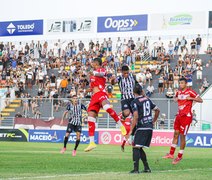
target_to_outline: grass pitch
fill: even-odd
[[[114,180],[123,179],[146,179],[150,180],[161,179],[188,179],[210,179],[212,176],[212,149],[194,148],[186,148],[183,161],[179,164],[175,166],[171,164],[171,160],[165,160],[161,158],[169,149],[168,147],[152,147],[146,150],[150,166],[152,170],[152,174],[147,174],[129,175],[128,172],[133,168],[132,159],[132,151],[130,146],[126,147],[125,153],[122,153],[119,146],[105,145],[98,145],[96,149],[91,152],[86,153],[82,150],[87,146],[80,144],[77,153],[77,157],[72,157],[71,152],[73,148],[73,145],[68,144],[68,151],[64,154],[60,154],[59,152],[63,144],[44,143],[0,142],[0,179],[14,179],[12,180],[23,179],[77,179],[95,180],[104,179]],[[143,166],[141,161],[140,166],[140,170],[142,170]]]

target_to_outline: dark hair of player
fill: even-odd
[[[129,67],[127,65],[123,65],[121,69],[123,71],[129,71]]]
[[[98,62],[99,65],[102,66],[102,62],[101,58],[96,58],[92,61],[97,62]]]
[[[184,77],[183,77],[178,80],[180,81],[185,81],[183,82],[187,83],[187,79]]]
[[[143,89],[142,91],[142,87],[138,84],[136,84],[133,90],[134,93],[140,95],[142,95]]]

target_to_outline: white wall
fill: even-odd
[[[204,92],[202,96],[201,96],[203,99],[203,103],[198,103],[194,104],[193,108],[195,111],[197,115],[197,120],[199,120],[210,123],[212,124],[212,109],[211,111],[212,103],[212,85],[209,90],[208,88],[205,93]]]
[[[45,21],[49,19],[55,19],[79,17],[93,17],[113,15],[127,15],[144,14],[161,13],[182,12],[186,12],[205,11],[205,21],[208,22],[208,12],[212,6],[212,0],[144,0],[109,0],[105,1],[97,0],[31,0],[10,0],[8,1],[4,1],[1,6],[1,12],[0,21],[42,19]],[[191,34],[198,34],[196,33],[206,34],[208,33],[207,29],[200,32],[196,30],[190,30],[186,32],[185,30],[172,32],[171,31],[157,32],[138,32],[110,33],[76,34],[55,35],[33,36],[25,36],[1,37],[1,40],[6,41],[27,41],[32,39],[37,40],[44,39],[42,40],[51,39],[86,39],[87,42],[90,39],[100,39],[104,37],[114,37],[121,36],[119,37],[144,36],[152,36],[152,43],[162,34],[167,36],[171,34],[175,34],[179,36],[186,33]],[[211,43],[211,37],[209,40],[208,36],[203,40],[208,43]],[[174,39],[177,37],[173,36],[168,39]],[[45,33],[45,26],[44,31]]]

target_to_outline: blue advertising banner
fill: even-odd
[[[42,35],[43,33],[43,20],[27,20],[25,21],[14,21],[0,22],[0,36],[17,36],[34,35]]]
[[[61,143],[63,142],[66,131],[64,130],[29,130],[29,142],[46,142]],[[88,132],[89,131],[82,131],[81,136],[81,142],[79,142],[83,144],[87,144],[89,143]],[[69,137],[68,143],[69,142],[71,142],[72,143],[76,141],[76,133],[71,133]],[[96,132],[95,135],[95,143],[98,144],[98,132]]]
[[[102,17],[98,17],[97,28],[97,32],[118,32],[137,31],[147,31],[148,17],[145,13],[145,15],[138,15],[120,16],[112,16]]]
[[[208,148],[212,148],[212,133],[208,134],[204,133],[189,133],[188,135],[187,133],[186,140],[186,146],[191,147],[197,147]]]

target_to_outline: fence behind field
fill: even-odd
[[[46,98],[41,99],[37,98],[38,99],[27,98],[17,99],[13,100],[2,97],[0,102],[8,101],[11,103],[6,107],[0,107],[2,109],[1,114],[0,127],[14,127],[15,118],[16,118],[39,119],[45,121],[50,121],[54,119],[61,119],[63,113],[66,109],[66,107],[69,103],[70,99],[64,98],[52,99]],[[161,112],[158,121],[155,125],[155,129],[173,129],[173,124],[177,110],[177,105],[172,99],[162,98],[152,99],[152,101],[159,107]],[[208,104],[210,101],[212,106],[212,99],[204,99],[207,101],[207,107],[202,104],[198,105],[199,109],[195,111],[197,111],[196,120],[198,121],[193,121],[191,129],[196,130],[211,130],[212,120],[208,117],[209,119],[201,118],[205,116],[202,115],[204,109],[204,114],[206,108],[209,108],[208,113],[210,110]],[[100,110],[99,115],[97,121],[97,128],[117,128],[117,126],[113,119],[103,110]],[[111,104],[117,113],[121,112],[120,99],[110,99]],[[88,99],[80,99],[80,101],[88,107],[90,100]],[[84,126],[87,127],[86,120],[87,112],[83,112]]]

